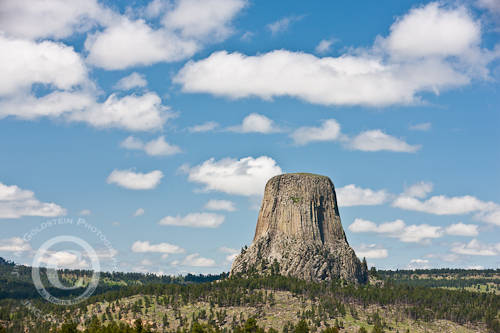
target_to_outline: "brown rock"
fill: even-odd
[[[273,272],[313,281],[328,280],[340,278],[356,283],[365,283],[367,279],[367,272],[348,243],[340,219],[333,182],[328,177],[310,174],[298,173],[275,176],[270,179],[266,185],[253,242],[251,246],[237,257],[233,263],[230,275],[252,271],[267,273]]]

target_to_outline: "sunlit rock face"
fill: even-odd
[[[270,179],[266,185],[253,242],[251,246],[237,257],[233,263],[231,271],[231,275],[253,272],[270,273],[278,273],[282,275],[288,275],[311,281],[319,281],[340,278],[356,283],[365,283],[367,279],[367,270],[356,256],[354,251],[348,244],[341,222],[333,183],[328,177],[310,174],[298,173],[278,175]]]

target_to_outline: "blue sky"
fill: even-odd
[[[337,190],[342,222],[349,241],[360,257],[366,256],[370,265],[385,269],[428,267],[500,267],[500,157],[499,152],[500,6],[496,0],[458,1],[313,2],[289,1],[286,7],[280,2],[235,0],[121,1],[9,1],[0,4],[0,256],[30,265],[39,247],[54,236],[70,235],[82,238],[96,250],[103,269],[176,274],[190,272],[215,273],[228,270],[235,253],[253,238],[260,200],[266,180],[282,172],[311,172],[330,176]],[[88,267],[89,259],[70,244],[60,244],[43,255],[42,263],[71,267]],[[47,228],[46,221],[63,221]]]

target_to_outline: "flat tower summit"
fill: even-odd
[[[304,173],[291,173],[273,177],[267,182],[252,245],[234,260],[230,274],[245,273],[252,271],[263,272],[278,272],[283,275],[289,275],[308,280],[320,281],[341,278],[356,283],[364,283],[367,279],[367,271],[355,254],[354,250],[349,246],[341,223],[334,186],[332,181],[326,176]]]

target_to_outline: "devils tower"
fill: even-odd
[[[333,183],[328,177],[310,174],[297,173],[280,175],[272,178],[267,182],[258,219],[253,243],[234,260],[231,271],[231,275],[250,272],[273,272],[288,276],[288,275],[311,281],[320,281],[340,278],[355,283],[365,283],[367,279],[367,269],[361,263],[347,241],[341,222]]]

